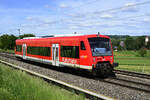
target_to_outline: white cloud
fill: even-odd
[[[136,4],[134,3],[128,2],[130,3],[126,3],[125,6],[132,6]]]
[[[143,21],[146,22],[150,22],[150,18],[144,18]]]
[[[30,21],[34,19],[31,17],[28,17],[25,19]]]
[[[100,18],[106,19],[110,19],[114,17],[110,14],[102,14],[101,16],[100,14]]]
[[[36,23],[45,24],[54,24],[58,21],[57,20],[53,20],[53,18],[47,16],[43,17],[45,16],[30,16],[26,17],[26,20],[31,21]]]
[[[138,12],[140,10],[136,7],[138,6],[133,6],[136,4],[134,3],[126,3],[124,7],[123,9],[122,7],[122,11],[125,12]]]
[[[48,5],[43,6],[46,8],[50,8],[50,6]]]
[[[67,8],[68,6],[67,5],[62,3],[62,4],[59,5],[60,8]]]
[[[73,25],[68,27],[71,29],[79,29],[79,27],[74,25],[73,27]]]
[[[85,15],[80,13],[78,14],[69,14],[69,16],[76,18],[80,18],[84,16]]]

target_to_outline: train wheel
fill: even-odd
[[[96,66],[98,67],[93,70],[93,75],[96,76],[103,77],[104,78],[112,76],[114,76],[114,74],[113,69],[109,63],[100,63]]]

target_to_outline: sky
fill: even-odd
[[[99,32],[104,35],[133,35],[131,36],[139,35],[137,36],[146,35],[150,35],[150,0],[0,0],[0,35],[7,33],[8,34],[19,35],[18,29],[22,30],[21,31],[21,34],[30,33],[34,34],[37,36],[51,35],[58,34],[72,34],[77,31],[77,34],[96,34]]]

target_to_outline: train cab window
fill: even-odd
[[[86,50],[85,46],[83,41],[81,41],[81,50]]]

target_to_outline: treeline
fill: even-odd
[[[121,50],[139,50],[145,48],[146,49],[150,49],[150,37],[149,40],[146,44],[145,40],[145,36],[131,36],[133,37],[129,36],[125,36],[119,37],[121,36],[114,36],[116,37],[111,37],[112,44],[114,49]]]
[[[35,37],[35,35],[33,34],[25,34],[21,35],[18,37],[14,35],[11,35],[5,34],[1,36],[0,37],[0,48],[5,50],[9,50],[7,49],[12,50],[13,50],[15,46],[15,40],[17,39],[21,39],[25,37]]]

